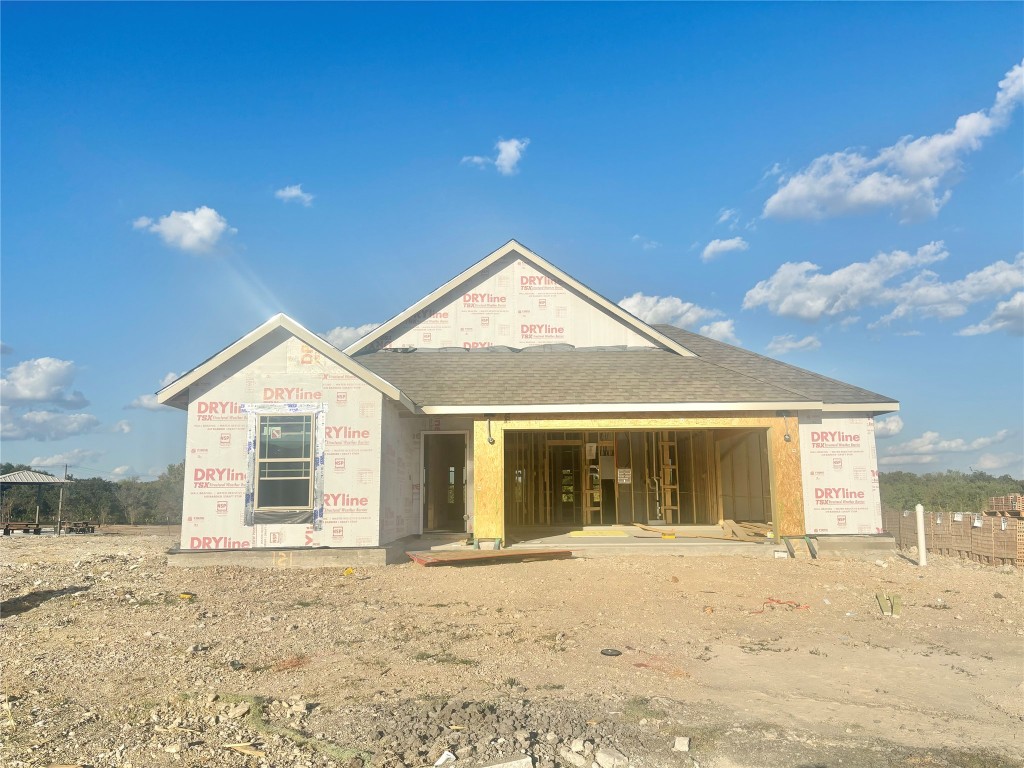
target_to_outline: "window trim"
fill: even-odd
[[[239,409],[248,416],[247,437],[247,468],[243,525],[250,527],[260,524],[271,524],[266,521],[256,522],[257,509],[255,502],[257,477],[258,431],[259,417],[268,414],[313,415],[312,452],[312,508],[299,509],[294,507],[266,508],[258,511],[271,513],[293,511],[300,513],[311,512],[313,531],[323,530],[324,504],[323,495],[327,405],[322,402],[314,403],[248,403],[242,402]],[[272,524],[285,525],[296,524],[309,525],[308,519],[300,523],[281,522]]]

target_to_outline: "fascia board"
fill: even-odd
[[[188,387],[219,367],[247,348],[278,328],[283,328],[370,386],[392,399],[402,403],[408,410],[415,410],[415,404],[399,389],[346,355],[340,350],[281,312],[214,355],[156,393],[158,402],[180,408],[187,408],[187,399],[182,403],[180,396],[187,393]]]
[[[878,413],[883,413],[896,412],[900,410],[900,404],[897,402],[882,402],[880,403],[826,403],[822,409],[825,412]]]
[[[773,411],[822,410],[822,402],[798,401],[792,402],[684,403],[638,403],[510,405],[496,404],[461,406],[434,405],[419,407],[418,412],[428,415],[508,414],[597,413],[685,412]]]
[[[691,357],[696,355],[685,347],[594,291],[515,240],[511,240],[405,310],[344,349],[346,355],[354,355],[413,316],[509,254],[514,253],[540,269],[551,274],[601,308],[609,312],[641,334],[667,349],[683,356]]]

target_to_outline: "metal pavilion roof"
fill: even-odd
[[[46,474],[27,470],[22,470],[0,476],[0,483],[7,484],[45,484],[54,483],[59,484],[72,482],[72,481]]]

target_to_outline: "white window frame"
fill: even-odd
[[[259,510],[313,510],[315,505],[314,492],[314,476],[316,452],[316,421],[314,412],[303,413],[256,413],[256,458],[254,484],[254,509]],[[272,465],[276,463],[295,463],[304,462],[308,465],[307,482],[307,505],[284,505],[270,506],[260,504],[260,491],[261,483],[265,478],[261,478],[261,470],[264,465]],[[308,457],[300,458],[262,458],[260,454],[263,443],[263,421],[278,418],[297,418],[307,419],[309,426],[308,432],[309,446]],[[279,478],[294,480],[303,478]]]

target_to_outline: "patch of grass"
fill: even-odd
[[[648,698],[644,697],[636,697],[627,701],[624,708],[624,713],[629,717],[636,719],[662,719],[668,716],[666,712],[653,706]]]
[[[276,735],[288,740],[300,747],[307,747],[333,760],[347,762],[357,756],[369,765],[373,755],[360,750],[343,747],[332,742],[308,736],[293,728],[269,723],[264,716],[267,699],[259,696],[241,696],[222,694],[219,700],[231,703],[249,702],[250,710],[246,718],[248,725],[257,732],[264,735]]]
[[[514,677],[505,678],[504,682],[508,687],[513,688],[517,687],[521,685],[520,681]]]
[[[467,659],[455,656],[447,652],[431,653],[419,651],[412,658],[417,661],[433,661],[439,663],[445,663],[468,666],[476,666],[480,663],[475,660]]]
[[[300,607],[304,608],[313,606],[317,604],[316,601],[308,600],[299,600],[294,603],[295,607]]]
[[[566,687],[562,684],[545,684],[540,686],[540,690],[551,690],[553,691],[562,690]]]

